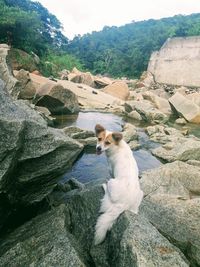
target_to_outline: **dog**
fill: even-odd
[[[102,213],[98,218],[96,223],[95,230],[94,244],[97,245],[103,242],[106,236],[107,231],[110,230],[113,224],[122,212],[129,210],[136,214],[137,214],[141,202],[143,198],[143,192],[140,187],[138,176],[139,173],[137,164],[134,158],[131,150],[129,146],[123,139],[122,133],[118,132],[111,132],[107,130],[98,123],[95,127],[95,131],[97,139],[96,152],[99,156],[104,150],[107,158],[111,176],[112,178],[106,183],[102,185],[105,193],[103,198],[101,201],[100,213]]]

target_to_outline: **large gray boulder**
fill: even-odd
[[[39,88],[37,92],[37,101],[34,103],[38,106],[46,107],[53,115],[72,114],[76,114],[80,111],[77,96],[70,90],[66,88],[59,84],[50,83],[46,83]]]
[[[158,231],[148,220],[141,216],[135,215],[130,212],[126,212],[120,216],[116,224],[114,225],[106,242],[98,247],[92,247],[91,254],[95,263],[95,266],[100,267],[110,267],[108,266],[117,267],[132,266],[145,267],[149,266],[154,267],[168,267],[172,266],[177,267],[185,267],[189,265],[186,259],[179,249],[170,243],[165,237],[161,235]]]
[[[143,190],[146,195],[141,207],[141,211],[157,229],[175,245],[181,249],[191,262],[191,266],[200,266],[200,228],[199,224],[200,210],[200,167],[194,166],[181,162],[173,162],[175,163],[166,164],[159,168],[147,172],[142,175],[141,184]]]
[[[0,243],[0,266],[19,267],[30,266],[45,267],[43,266],[54,267],[54,266],[61,267],[82,267],[86,266],[80,256],[78,250],[78,246],[72,236],[67,230],[65,224],[65,206],[63,205],[49,212],[43,214],[33,219],[16,230]]]
[[[56,180],[77,157],[83,148],[81,144],[66,136],[62,130],[54,129],[47,126],[47,122],[33,109],[21,100],[13,102],[6,90],[2,82],[0,82],[0,141],[0,196],[4,194],[11,204],[17,204],[29,205],[33,203],[41,201],[47,195],[52,191],[56,183]]]
[[[81,186],[74,180],[70,183],[71,191],[62,193],[62,188],[60,185],[48,198],[50,205],[55,207],[52,211],[43,214],[33,219],[16,230],[12,233],[4,240],[0,242],[0,253],[2,266],[58,266],[83,266],[110,267],[137,266],[144,267],[149,266],[161,267],[180,266],[185,267],[189,265],[185,257],[181,251],[168,240],[146,219],[140,215],[135,215],[130,212],[123,213],[117,220],[108,234],[104,242],[98,246],[94,246],[93,242],[94,234],[94,227],[99,215],[100,201],[104,193],[101,185],[97,185],[103,182],[103,180]]]
[[[178,160],[182,161],[193,160],[200,160],[200,141],[199,139],[190,137],[186,138],[179,138],[179,137],[175,139],[172,139],[172,141],[152,150],[152,154],[155,156],[168,162],[172,162]]]

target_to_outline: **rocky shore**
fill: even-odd
[[[54,80],[21,70],[13,74],[6,61],[8,49],[7,45],[0,45],[0,191],[0,266],[19,267],[29,266],[102,267],[130,267],[134,266],[145,267],[175,267],[200,267],[200,139],[190,133],[190,123],[200,124],[200,96],[199,89],[180,86],[165,85],[156,83],[152,74],[147,72],[137,81],[123,79],[119,81],[101,77],[96,77],[88,73],[82,73],[75,69],[71,72],[63,72],[60,78]],[[83,185],[75,179],[71,179],[64,183],[60,183],[60,177],[76,160],[86,147],[94,147],[96,142],[94,132],[73,126],[60,129],[54,128],[54,115],[78,114],[80,110],[117,113],[129,120],[122,128],[124,138],[133,150],[139,148],[137,124],[144,123],[144,129],[151,141],[157,144],[150,152],[163,162],[162,166],[142,173],[140,182],[145,195],[138,216],[127,211],[120,216],[102,244],[98,246],[93,245],[94,228],[103,194],[102,184],[106,177]],[[33,214],[11,229],[7,227],[16,212],[21,210],[34,210]],[[176,128],[170,126],[171,118],[175,121]]]

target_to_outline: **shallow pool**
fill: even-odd
[[[72,168],[67,171],[62,178],[62,181],[65,181],[73,177],[80,181],[84,183],[92,180],[104,178],[110,178],[107,162],[105,154],[97,155],[96,156],[95,149],[85,150],[84,152],[73,165]],[[105,113],[94,112],[82,113],[82,111],[74,122],[67,126],[73,125],[84,129],[93,130],[95,125],[98,123],[102,124],[104,127],[112,131],[121,131],[124,123],[124,119],[116,115]],[[138,129],[139,135],[139,141],[142,146],[142,148],[136,151],[133,151],[133,154],[138,164],[139,169],[140,173],[146,170],[154,168],[160,166],[161,162],[155,157],[150,153],[149,149],[159,145],[149,140],[148,136],[145,134],[144,129],[140,128]],[[63,124],[66,126],[66,123]]]

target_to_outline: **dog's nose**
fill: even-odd
[[[95,149],[99,152],[102,150],[101,146],[99,146]]]

